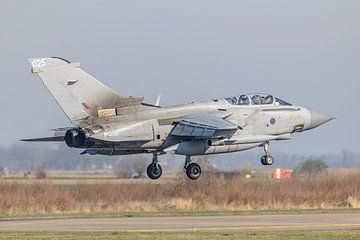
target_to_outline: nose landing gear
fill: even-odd
[[[274,162],[274,160],[272,156],[270,155],[269,150],[269,144],[270,143],[266,142],[263,144],[264,148],[265,155],[261,157],[261,163],[264,165],[272,165]]]
[[[159,179],[161,177],[162,173],[162,169],[159,163],[158,162],[158,155],[157,153],[153,153],[153,157],[152,162],[147,168],[147,173],[148,177],[154,180]]]
[[[196,163],[192,163],[191,160],[191,156],[186,156],[185,164],[184,165],[184,169],[188,178],[192,180],[197,180],[201,175],[201,169],[200,165]]]

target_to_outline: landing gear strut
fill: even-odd
[[[148,177],[154,180],[159,179],[161,177],[162,173],[162,169],[159,163],[158,162],[158,155],[155,151],[153,154],[153,156],[152,163],[148,166],[147,171],[147,173]]]
[[[269,150],[269,142],[266,142],[263,144],[264,148],[265,155],[261,157],[261,163],[264,165],[272,165],[274,162],[274,160],[272,156],[270,155]]]
[[[200,165],[196,163],[192,163],[191,160],[191,156],[186,156],[185,164],[184,165],[184,169],[188,178],[192,180],[197,180],[201,175],[201,169]]]

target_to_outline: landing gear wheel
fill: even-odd
[[[269,155],[269,156],[264,155],[264,156],[261,157],[261,163],[264,165],[271,165],[275,162],[274,161],[273,157]]]
[[[269,155],[270,156],[266,156],[266,165],[271,165],[275,162],[274,161],[273,157]]]
[[[265,155],[261,157],[261,161],[262,165],[267,165],[266,160],[266,156]]]
[[[274,162],[274,160],[272,156],[270,155],[269,150],[269,142],[266,142],[263,144],[265,155],[261,157],[261,163],[264,165],[272,165]]]
[[[196,163],[190,163],[186,168],[186,174],[189,179],[193,180],[197,180],[201,175],[201,169],[200,165],[199,165]]]
[[[155,163],[151,163],[148,167],[147,169],[147,173],[148,177],[154,180],[159,179],[161,177],[162,173],[162,169],[160,165],[160,164]]]

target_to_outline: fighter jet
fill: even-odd
[[[297,133],[315,128],[329,121],[334,118],[325,114],[286,102],[270,94],[242,94],[238,96],[221,98],[205,101],[166,107],[159,106],[159,99],[155,105],[145,103],[143,97],[129,96],[121,96],[81,69],[78,62],[73,63],[61,57],[29,58],[32,73],[38,75],[73,125],[72,127],[54,129],[54,136],[44,138],[26,139],[22,141],[45,141],[65,142],[69,147],[83,149],[82,154],[99,155],[122,155],[147,153],[152,155],[152,161],[146,170],[150,179],[159,179],[162,174],[162,170],[157,157],[164,154],[176,154],[185,156],[184,170],[188,178],[194,180],[198,179],[201,174],[201,167],[191,160],[192,156],[228,153],[241,151],[263,146],[264,152],[260,162],[264,165],[272,165],[274,160],[269,151],[269,141],[289,140]]]

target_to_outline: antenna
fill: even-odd
[[[156,107],[160,106],[161,95],[160,93],[157,97],[155,104],[155,106],[158,106]]]

